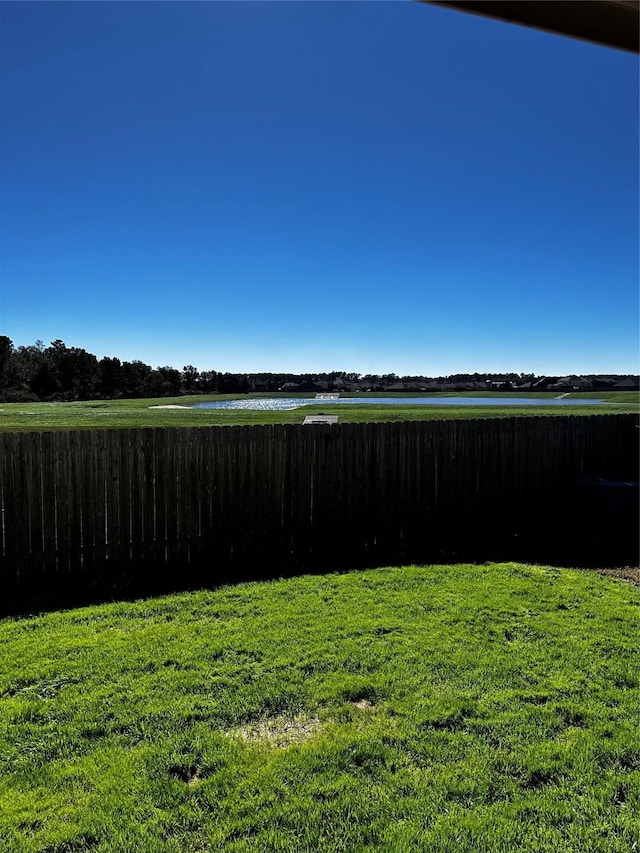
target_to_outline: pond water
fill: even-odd
[[[463,406],[559,406],[592,405],[602,403],[602,400],[590,399],[549,399],[529,397],[493,397],[489,398],[459,397],[431,397],[363,397],[327,399],[301,398],[251,398],[210,402],[196,404],[193,408],[218,409],[232,409],[266,411],[289,410],[304,406],[315,405],[325,406],[342,405],[401,405],[405,406],[418,405]]]

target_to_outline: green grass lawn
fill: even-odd
[[[313,413],[339,414],[340,422],[360,422],[517,416],[530,415],[579,415],[638,412],[640,397],[636,392],[605,392],[600,395],[590,395],[607,402],[596,406],[555,407],[527,406],[414,406],[362,404],[333,405],[329,402],[288,411],[264,411],[176,409],[153,409],[158,405],[173,405],[190,406],[196,403],[227,399],[238,399],[237,395],[230,395],[61,403],[22,403],[0,404],[0,431],[12,431],[93,428],[117,428],[230,425],[270,423],[302,423],[306,414]],[[519,396],[488,392],[481,394],[449,395],[494,397]],[[535,393],[535,397],[552,399],[558,395]],[[574,394],[575,399],[589,398],[590,394]],[[367,396],[392,396],[394,395],[352,395],[366,400]],[[279,396],[274,394],[254,394],[249,397]],[[315,395],[309,394],[299,396],[310,398]]]
[[[0,622],[0,849],[4,851],[111,851],[117,853],[212,851],[362,851],[630,853],[639,832],[640,734],[638,727],[638,587],[592,573],[513,564],[392,568],[249,584],[132,603],[110,604]]]

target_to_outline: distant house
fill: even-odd
[[[547,390],[550,385],[558,381],[558,377],[553,377],[545,376],[533,382],[530,388],[535,391],[542,391]]]
[[[299,393],[315,392],[323,390],[319,384],[309,381],[299,382],[301,383],[289,382],[285,383],[281,386],[280,391]]]
[[[640,376],[631,376],[613,383],[610,387],[611,390],[640,390]]]
[[[576,376],[566,376],[558,379],[554,382],[546,386],[551,391],[569,392],[574,391],[590,391],[593,387],[591,380]]]
[[[581,377],[572,377],[574,390],[581,391],[589,391],[593,389],[593,384],[591,380]]]
[[[424,383],[408,381],[404,382],[399,381],[387,386],[385,390],[390,391],[403,391],[418,392],[427,390]]]
[[[255,392],[268,392],[270,389],[270,384],[269,380],[250,379],[249,384],[249,390]]]

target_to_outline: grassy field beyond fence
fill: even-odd
[[[483,398],[497,401],[524,395],[501,392],[460,392],[453,395],[441,393],[430,395],[421,394],[381,392],[380,393],[340,394],[344,397],[357,397],[361,403],[347,406],[324,401],[319,405],[313,403],[314,394],[299,395],[289,394],[210,395],[147,399],[97,400],[80,402],[18,403],[0,403],[0,431],[39,431],[43,430],[196,427],[287,423],[300,425],[307,414],[321,412],[338,415],[341,423],[509,417],[520,417],[530,415],[585,415],[620,413],[638,413],[640,409],[640,395],[636,392],[591,392],[570,394],[568,400],[600,399],[603,403],[592,406],[554,406],[551,401],[559,395],[553,392],[533,392],[525,396],[538,401],[542,399],[549,401],[549,406],[479,405],[375,405],[366,402],[370,397],[385,397],[390,399],[432,396],[439,399],[449,396]],[[194,409],[197,403],[238,399],[247,400],[265,397],[297,397],[305,402],[306,406],[286,411],[259,411],[232,409]],[[155,406],[180,406],[167,409]]]

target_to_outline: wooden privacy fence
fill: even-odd
[[[335,565],[389,559],[427,559],[443,550],[480,546],[541,524],[558,502],[567,500],[578,476],[637,477],[637,418],[632,415],[591,415],[309,426],[293,425],[82,431],[0,434],[0,556],[0,594],[118,576],[124,570],[148,575],[196,565],[210,583],[247,563],[306,567],[328,561]]]

